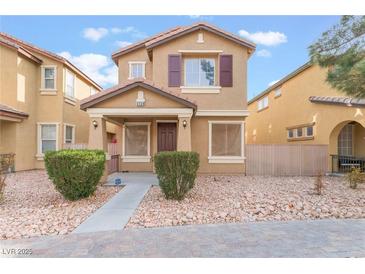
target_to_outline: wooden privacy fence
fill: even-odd
[[[328,145],[323,145],[283,144],[250,144],[246,146],[246,174],[251,176],[256,175],[285,176],[314,176],[320,173],[324,174],[327,172],[328,162]]]

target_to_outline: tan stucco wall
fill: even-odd
[[[161,95],[145,89],[140,87],[137,87],[115,96],[111,98],[97,104],[92,107],[97,108],[136,108],[136,102],[138,91],[143,91],[145,100],[144,108],[180,108],[185,106]]]
[[[333,129],[340,123],[344,121],[356,121],[365,126],[365,108],[350,107],[333,105],[315,104],[310,102],[308,98],[311,96],[336,96],[345,97],[347,96],[333,89],[325,82],[326,70],[315,66],[307,69],[295,77],[284,83],[281,87],[281,96],[274,98],[274,90],[269,93],[269,107],[261,111],[257,111],[257,100],[249,105],[248,109],[250,113],[246,121],[247,144],[283,143],[287,143],[287,134],[286,127],[315,122],[313,140],[290,142],[294,143],[323,144],[329,144],[329,137]]]
[[[235,43],[217,35],[206,31],[196,31],[175,39],[153,49],[153,58],[152,65],[147,55],[147,51],[143,48],[124,55],[118,59],[119,75],[119,82],[125,81],[129,75],[128,61],[146,61],[146,78],[156,83],[157,85],[165,87],[176,92],[181,93],[181,88],[176,88],[168,87],[168,54],[179,54],[179,50],[221,50],[223,54],[233,54],[233,87],[226,87],[222,88],[219,94],[181,94],[194,101],[198,105],[198,109],[206,109],[215,110],[220,109],[241,110],[246,109],[247,105],[246,95],[247,93],[247,64],[248,54],[247,49]],[[218,53],[214,54],[194,55],[197,57],[213,57],[216,61],[216,81],[218,85],[219,73],[219,62]],[[202,32],[204,37],[204,43],[196,43],[198,32]],[[184,77],[183,72],[184,62],[182,62],[182,73],[181,77],[183,86]],[[183,58],[188,55],[183,53]]]
[[[121,83],[127,81],[129,77],[129,63],[127,62],[139,61],[146,62],[145,69],[145,73],[146,79],[152,80],[153,70],[152,62],[148,59],[147,51],[143,48],[140,49],[136,50],[120,57],[117,62],[118,64],[118,82]]]
[[[193,117],[191,120],[191,150],[199,153],[200,157],[200,164],[199,173],[223,174],[244,173],[245,171],[245,164],[216,164],[208,163],[208,141],[209,137],[208,128],[208,121],[240,120],[244,120],[243,118],[231,117]],[[157,120],[174,120],[178,121],[177,117],[159,117],[149,118],[145,117],[143,118],[132,118],[118,119],[118,122],[151,122],[150,149],[151,157],[157,153]],[[120,171],[153,171],[153,162],[143,163],[130,163],[121,161],[120,162]],[[118,141],[118,146],[122,149],[123,140]],[[179,134],[179,125],[177,125],[177,137]]]
[[[89,118],[86,112],[80,110],[78,100],[75,106],[66,103],[64,99],[64,65],[60,62],[56,61],[38,53],[34,52],[34,55],[43,60],[42,65],[57,65],[56,93],[51,95],[41,94],[41,65],[36,63],[21,55],[16,50],[0,45],[0,103],[7,105],[21,111],[27,112],[30,116],[19,123],[11,123],[6,122],[6,126],[3,126],[4,122],[0,121],[1,130],[0,153],[5,152],[12,152],[16,154],[15,167],[17,171],[38,168],[44,168],[44,161],[36,159],[37,149],[37,123],[58,123],[59,128],[58,133],[58,148],[61,149],[64,142],[64,123],[72,124],[76,126],[76,143],[88,143],[88,136]],[[82,99],[90,95],[90,83],[83,78],[76,74],[75,87],[75,96],[78,99]]]

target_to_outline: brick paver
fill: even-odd
[[[344,220],[321,220],[278,222],[262,222],[239,224],[228,224],[198,225],[156,228],[127,229],[120,231],[113,231],[90,233],[74,234],[34,239],[0,241],[0,256],[7,256],[4,252],[10,252],[11,248],[31,248],[33,257],[365,257],[365,219],[346,219]]]

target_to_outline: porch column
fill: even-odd
[[[191,115],[179,115],[178,118],[178,131],[177,146],[177,150],[180,151],[191,151]]]
[[[106,153],[107,157],[104,170],[104,173],[100,181],[102,182],[106,182],[107,181],[108,171],[108,156],[107,151],[108,153],[107,143],[106,122],[106,121],[102,116],[100,117],[96,117],[90,116],[89,135],[89,139],[88,148],[91,149],[97,149],[102,150]]]

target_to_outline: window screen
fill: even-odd
[[[125,130],[125,155],[128,156],[148,156],[148,126],[146,125],[126,125]]]
[[[338,137],[338,154],[344,156],[352,156],[353,154],[352,148],[353,146],[353,125],[349,124],[342,129]]]
[[[212,146],[211,150],[212,152],[212,156],[242,156],[241,153],[242,140],[241,131],[241,124],[212,124]]]
[[[52,151],[56,150],[56,125],[41,125],[41,152],[44,153],[47,151]]]
[[[215,63],[214,59],[191,58],[185,60],[185,85],[188,86],[214,86],[215,78]]]

